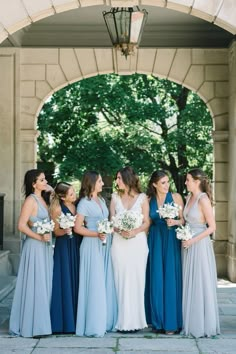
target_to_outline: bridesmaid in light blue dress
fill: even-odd
[[[97,222],[108,217],[108,210],[105,201],[98,195],[102,190],[103,182],[101,177],[96,171],[89,171],[84,175],[79,196],[79,202],[77,208],[77,217],[74,229],[76,232],[83,236],[83,241],[80,248],[80,276],[77,317],[76,330],[76,334],[80,336],[84,336],[103,337],[106,332],[115,330],[115,326],[117,319],[117,304],[110,251],[112,239],[110,235],[99,234],[97,230]],[[103,245],[103,241],[106,237],[106,245]]]
[[[51,234],[40,235],[36,233],[36,228],[30,225],[37,221],[42,221],[49,218],[48,208],[42,196],[42,192],[47,189],[47,183],[44,173],[38,170],[29,170],[25,176],[24,183],[26,200],[23,205],[19,219],[18,228],[24,235],[24,240],[19,268],[10,319],[10,334],[25,337],[34,337],[51,334],[50,306],[52,282],[52,273],[53,259],[51,243]]]
[[[183,253],[183,334],[187,336],[192,336],[196,338],[214,336],[220,333],[219,318],[216,292],[217,284],[217,277],[215,259],[213,248],[210,236],[215,230],[216,226],[211,203],[211,194],[210,185],[207,177],[203,171],[199,169],[193,169],[187,173],[186,184],[187,188],[190,193],[184,211],[184,218],[189,225],[193,235],[192,239],[182,242],[184,248]]]

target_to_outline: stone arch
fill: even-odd
[[[81,7],[100,5],[105,5],[117,7],[123,7],[139,5],[140,6],[150,5],[160,7],[166,7],[181,12],[187,13],[215,24],[236,35],[236,9],[232,0],[219,0],[215,1],[211,0],[206,3],[205,1],[173,0],[105,0],[47,0],[35,1],[33,2],[29,0],[15,0],[10,2],[4,2],[4,5],[0,5],[0,43],[8,37],[8,35],[13,33],[37,21],[49,16],[53,16],[54,14],[67,11]],[[12,9],[14,5],[14,12]]]

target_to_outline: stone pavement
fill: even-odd
[[[88,354],[92,353],[97,354],[110,354],[114,353],[125,354],[145,353],[146,354],[157,353],[162,354],[175,354],[179,353],[190,354],[231,354],[236,353],[236,285],[222,279],[218,283],[218,299],[220,316],[221,330],[222,334],[215,338],[203,338],[197,339],[189,338],[185,338],[180,335],[171,336],[154,334],[148,329],[135,334],[125,335],[110,333],[103,338],[93,338],[77,337],[73,335],[55,335],[39,339],[14,338],[8,335],[8,322],[13,293],[10,293],[0,304],[0,354],[8,354],[12,353],[23,354],[68,354],[79,353]]]

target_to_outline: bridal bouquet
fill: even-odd
[[[55,224],[53,220],[49,221],[48,219],[44,219],[43,221],[36,221],[33,225],[35,228],[36,226],[36,232],[41,235],[52,232],[54,229]],[[48,243],[50,244],[50,240]]]
[[[193,235],[191,230],[189,224],[187,224],[179,226],[176,230],[176,235],[177,239],[181,240],[182,241],[186,241],[191,239]]]
[[[174,218],[179,216],[179,210],[181,210],[181,206],[175,203],[167,203],[162,206],[161,208],[161,205],[157,211],[162,218],[167,219],[174,219]]]
[[[104,234],[111,234],[109,233],[113,232],[113,223],[108,220],[109,219],[102,219],[97,222],[97,229],[99,233]],[[102,245],[106,245],[106,238],[102,241]]]
[[[143,215],[130,210],[128,210],[124,212],[116,215],[116,216],[113,217],[114,226],[118,229],[122,231],[129,231],[138,227],[141,226],[143,219]]]
[[[61,228],[64,229],[72,228],[75,225],[76,215],[75,216],[68,213],[64,214],[63,211],[60,216],[59,216],[57,220]],[[72,231],[69,233],[68,234],[70,237],[71,239],[73,236]]]

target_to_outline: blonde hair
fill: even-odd
[[[66,182],[58,182],[55,188],[54,187],[54,192],[52,193],[52,197],[50,205],[50,211],[51,211],[59,207],[62,201],[62,198],[65,198],[69,190],[72,186],[72,185]]]

